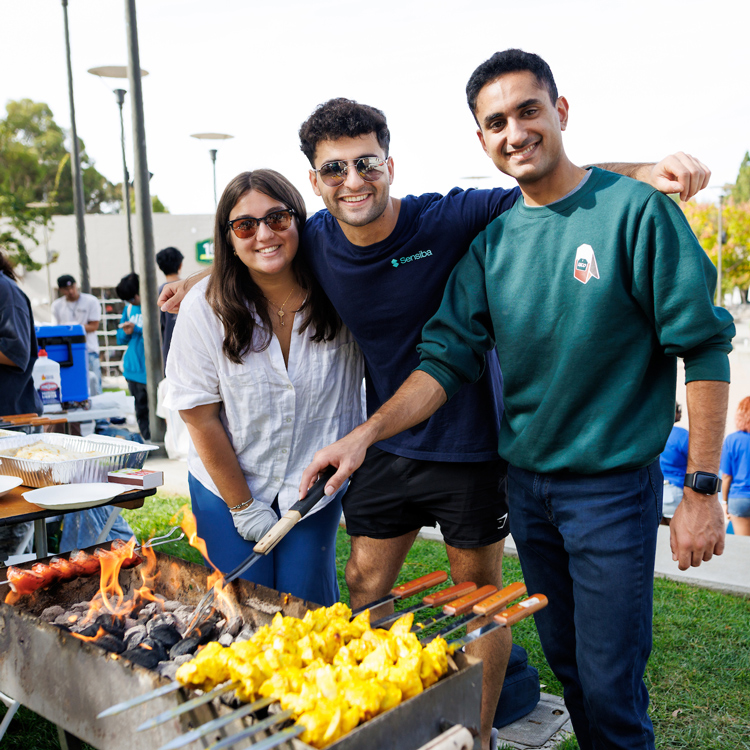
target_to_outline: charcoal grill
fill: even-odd
[[[102,650],[94,643],[85,642],[39,619],[43,609],[56,604],[67,606],[92,599],[99,587],[99,576],[55,584],[21,599],[14,607],[0,602],[0,690],[73,735],[100,750],[132,750],[135,741],[154,749],[203,723],[232,710],[216,700],[133,739],[133,728],[160,712],[175,707],[190,695],[183,690],[160,697],[118,716],[96,719],[97,713],[122,700],[143,694],[170,682],[165,677]],[[480,661],[460,652],[454,656],[459,669],[417,696],[362,725],[329,747],[333,750],[380,750],[384,747],[414,750],[440,734],[446,725],[461,724],[475,730],[479,727],[482,669]],[[256,628],[269,623],[276,612],[299,618],[316,605],[240,579],[228,586],[246,623]],[[195,606],[206,591],[207,568],[155,551],[158,571],[154,591],[166,598]],[[189,750],[206,747],[219,737],[233,735],[246,724],[239,719],[215,734],[186,746]],[[120,582],[125,592],[142,584],[137,568],[120,572]],[[283,747],[307,750],[309,746],[294,738]],[[0,600],[4,600],[9,586],[0,586]]]

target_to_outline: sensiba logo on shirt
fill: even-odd
[[[409,263],[413,261],[422,259],[427,257],[432,256],[432,251],[428,249],[417,253],[410,256],[405,256],[398,259],[393,259],[390,261],[393,267],[398,267],[401,265]]]

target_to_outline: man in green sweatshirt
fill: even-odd
[[[496,345],[503,373],[505,410],[499,436],[498,454],[509,461],[510,524],[529,590],[546,594],[550,605],[535,617],[547,659],[562,684],[581,750],[605,748],[651,749],[654,739],[643,676],[651,645],[654,558],[662,498],[662,480],[658,459],[672,427],[677,357],[684,358],[691,439],[684,498],[671,523],[672,556],[682,570],[723,553],[724,523],[716,492],[729,380],[728,354],[734,330],[731,314],[711,304],[717,275],[677,206],[650,186],[597,169],[582,170],[567,159],[561,138],[568,119],[568,101],[558,96],[552,73],[542,59],[516,49],[495,54],[475,71],[466,89],[482,146],[498,168],[516,179],[524,197],[481,232],[451,275],[440,309],[424,328],[420,364],[391,400],[346,438],[319,452],[302,477],[302,488],[329,463],[339,468],[326,490],[332,493],[361,462],[369,445],[425,420],[463,385],[481,376],[485,354]]]

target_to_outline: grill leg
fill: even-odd
[[[58,738],[61,750],[83,750],[83,745],[82,741],[59,726],[57,728]]]
[[[5,716],[0,724],[0,741],[2,740],[12,719],[20,706],[19,702],[12,699],[0,692],[0,700],[9,708]]]

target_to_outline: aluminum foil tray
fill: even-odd
[[[141,469],[149,451],[155,450],[158,446],[139,443],[101,436],[81,437],[52,433],[0,438],[0,475],[20,477],[24,485],[37,488],[60,484],[107,482],[109,472],[127,468]],[[8,457],[7,452],[40,441],[76,452],[96,452],[96,456],[59,462],[49,462]]]

